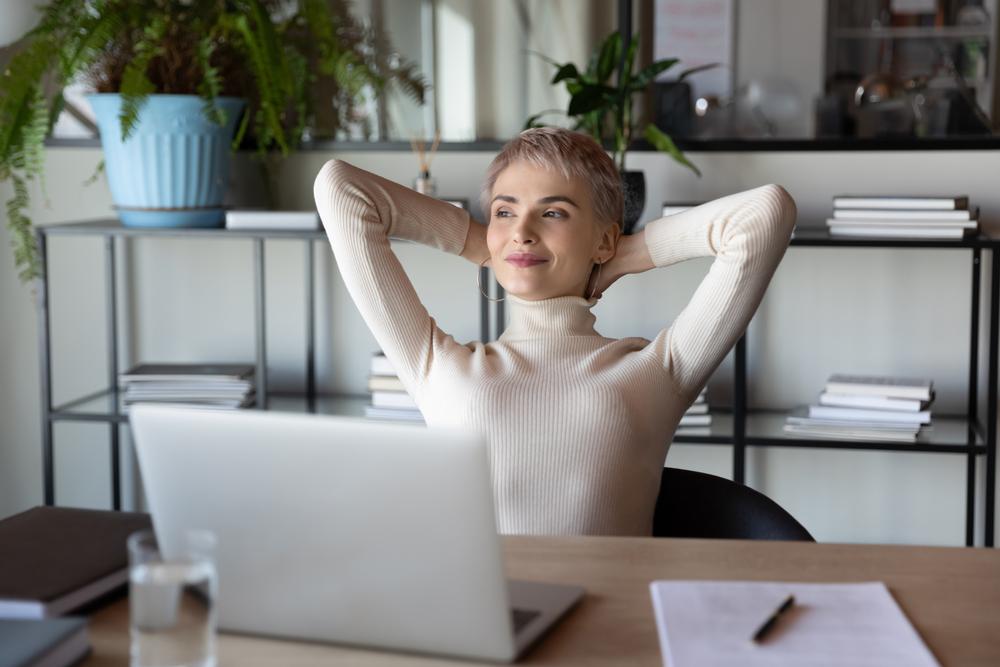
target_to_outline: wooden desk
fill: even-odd
[[[648,586],[655,579],[707,579],[842,582],[883,580],[933,653],[945,667],[1000,665],[1000,550],[987,549],[848,545],[641,538],[531,537],[504,537],[508,577],[582,585],[589,589],[585,600],[523,661],[527,664],[564,665],[642,665],[654,667],[662,664]],[[246,667],[270,665],[313,667],[321,665],[455,665],[455,661],[222,634],[218,643],[219,665]],[[128,600],[123,600],[92,615],[91,635],[94,652],[85,667],[123,666],[128,664]]]

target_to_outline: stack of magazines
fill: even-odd
[[[712,416],[709,412],[709,406],[706,401],[707,387],[700,392],[700,393],[693,404],[687,410],[681,418],[678,427],[698,426],[705,427],[712,425]]]
[[[384,354],[380,352],[372,356],[368,387],[372,394],[372,404],[364,407],[366,418],[412,422],[424,422],[424,418],[413,399],[406,391],[394,368]]]
[[[124,396],[125,407],[138,403],[154,403],[203,409],[233,409],[251,407],[255,402],[254,375],[255,366],[248,364],[212,364],[208,365],[176,364],[142,364],[118,376]]]
[[[844,196],[834,197],[833,217],[826,221],[831,236],[849,236],[942,239],[961,239],[968,234],[975,234],[978,230],[978,207],[970,207],[968,196],[943,197],[856,196]]]
[[[863,376],[833,375],[829,379],[824,392],[820,394],[816,403],[789,415],[783,431],[798,436],[851,440],[915,442],[922,430],[930,427],[931,415],[929,408],[934,396],[932,380]]]

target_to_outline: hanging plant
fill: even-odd
[[[314,92],[318,79],[326,76],[335,82],[334,104],[348,110],[381,93],[390,80],[422,103],[425,89],[421,76],[393,51],[383,35],[379,39],[351,14],[349,2],[342,0],[54,0],[42,10],[41,23],[26,35],[26,43],[0,75],[0,181],[12,181],[15,196],[6,202],[7,225],[11,229],[15,261],[22,283],[38,277],[41,269],[30,217],[29,183],[39,178],[44,196],[44,142],[64,106],[63,89],[73,81],[84,80],[94,92],[122,94],[120,124],[123,140],[128,137],[149,94],[196,94],[204,100],[203,113],[213,123],[223,125],[228,118],[215,99],[226,96],[245,98],[247,105],[236,131],[232,151],[251,138],[265,170],[269,150],[286,156],[300,145],[304,133],[333,134],[337,128],[316,128],[317,102]],[[340,113],[336,121],[349,124],[349,114]],[[44,91],[53,88],[58,91],[50,98]],[[396,67],[378,67],[383,62],[392,62]]]

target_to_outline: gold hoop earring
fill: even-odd
[[[489,257],[480,264],[479,270],[477,273],[477,284],[481,293],[484,297],[490,301],[495,302],[500,302],[505,301],[506,297],[499,299],[494,299],[487,295],[483,289],[481,284],[481,280],[482,270],[486,261],[489,261],[490,257]]]
[[[598,270],[597,277],[595,281],[595,286],[590,297],[587,298],[588,301],[592,299],[596,293],[601,273],[601,269],[603,264],[599,262],[598,264]]]

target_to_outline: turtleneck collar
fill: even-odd
[[[509,324],[498,340],[505,342],[544,338],[582,336],[601,336],[594,328],[596,318],[590,309],[598,303],[596,299],[586,300],[581,297],[569,296],[552,298],[539,301],[528,301],[509,294],[507,300],[510,316]]]

